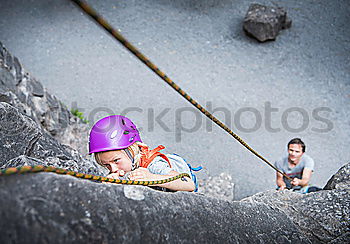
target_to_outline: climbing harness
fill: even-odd
[[[134,185],[141,185],[148,186],[167,183],[185,177],[191,178],[191,176],[185,173],[183,173],[167,179],[151,181],[141,181],[127,180],[113,179],[105,177],[81,173],[60,168],[50,166],[36,165],[34,166],[29,166],[13,167],[4,169],[0,171],[0,176],[3,176],[17,174],[31,173],[46,172],[50,172],[58,174],[70,175],[78,178],[89,179],[87,180],[106,182],[119,184]]]
[[[149,150],[148,146],[139,145],[141,152],[140,165],[138,166],[142,167],[147,168],[151,162],[152,162],[155,157],[159,156],[165,160],[166,160],[170,167],[171,169],[172,167],[168,158],[168,157],[161,153],[159,151],[165,148],[163,145],[160,145],[154,149],[150,150]]]
[[[187,161],[185,159],[174,153],[173,155],[174,155],[183,159],[186,163],[190,170],[190,173],[192,177],[192,179],[195,185],[195,189],[194,192],[198,192],[199,186],[199,184],[197,180],[197,176],[192,172],[197,172],[203,169],[203,167],[201,166],[196,167],[192,167],[191,164],[187,163]]]
[[[199,171],[203,169],[203,167],[201,166],[194,168],[188,163],[187,162],[188,167],[189,167],[192,178],[195,185],[195,189],[194,192],[197,192],[199,187],[199,184],[197,180],[197,176],[192,172],[196,172]]]
[[[273,165],[266,159],[253,149],[242,139],[224,124],[193,99],[173,81],[154,64],[133,45],[127,40],[93,9],[85,2],[80,0],[71,0],[108,32],[118,41],[132,53],[149,68],[154,72],[177,92],[194,106],[211,120],[223,129],[247,149],[251,152],[256,156],[262,160],[276,171],[280,173],[288,179],[292,181],[292,179]]]

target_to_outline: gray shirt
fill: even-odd
[[[313,171],[314,169],[314,160],[309,156],[304,153],[301,158],[300,162],[294,167],[290,169],[288,162],[288,157],[285,157],[275,162],[275,167],[277,168],[288,176],[292,178],[297,178],[302,179],[302,176],[304,168],[307,168]],[[285,177],[283,177],[284,182],[285,182],[288,189],[292,188],[292,186],[289,180]],[[297,189],[302,187],[298,186],[293,188],[293,189]]]

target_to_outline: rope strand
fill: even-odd
[[[0,176],[5,176],[17,174],[33,173],[46,172],[50,172],[58,174],[69,175],[74,177],[79,178],[95,181],[106,182],[118,184],[135,185],[142,185],[146,186],[162,184],[177,180],[185,177],[191,178],[187,173],[183,173],[166,179],[150,181],[141,181],[127,180],[113,179],[105,177],[81,173],[51,166],[36,165],[34,166],[29,166],[13,167],[4,169],[0,171]]]

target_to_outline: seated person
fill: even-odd
[[[147,145],[142,143],[138,130],[131,120],[121,115],[112,115],[99,120],[91,129],[89,140],[89,154],[94,153],[96,162],[105,167],[109,170],[108,178],[117,179],[125,179],[141,181],[149,181],[166,179],[177,175],[181,173],[188,173],[192,178],[185,177],[164,184],[156,185],[163,190],[178,191],[193,191],[197,190],[196,178],[192,172],[192,168],[188,165],[184,159],[177,155],[173,154],[163,154],[158,151],[165,148],[161,145],[150,151]]]
[[[276,174],[276,182],[279,190],[288,189],[292,189],[295,191],[299,191],[303,193],[306,193],[319,190],[320,188],[308,186],[314,169],[314,161],[309,155],[305,154],[305,150],[306,146],[302,140],[298,138],[293,138],[288,144],[288,156],[281,159],[275,162],[275,167],[288,176],[293,179],[291,181],[278,172]]]

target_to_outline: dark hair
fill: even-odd
[[[302,152],[305,152],[306,148],[306,147],[303,141],[299,138],[295,138],[291,140],[288,144],[288,148],[289,150],[289,145],[293,144],[297,144],[301,145],[302,149]]]

